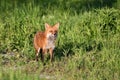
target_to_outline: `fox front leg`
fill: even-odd
[[[36,61],[38,61],[39,53],[40,53],[40,49],[39,47],[37,51],[36,49]]]
[[[44,56],[47,52],[47,50],[46,49],[42,49],[41,58],[41,60],[44,64]]]
[[[53,49],[51,48],[49,49],[50,57],[50,61],[52,62],[54,57],[53,53]]]

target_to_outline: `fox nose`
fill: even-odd
[[[57,37],[57,34],[55,32],[54,36]]]

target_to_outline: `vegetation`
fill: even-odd
[[[120,1],[118,0],[65,0],[67,1],[61,0],[16,0],[10,1],[12,0],[1,0],[0,3],[0,80],[48,80],[46,79],[53,80],[119,80],[120,78],[120,21],[120,5],[119,7]],[[53,63],[50,62],[47,54],[45,64],[44,66],[41,61],[37,62],[35,60],[35,52],[33,46],[33,40],[34,34],[38,31],[44,31],[44,25],[46,22],[52,25],[60,21],[60,26],[59,33],[54,53],[55,55],[55,59]]]

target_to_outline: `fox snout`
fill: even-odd
[[[48,35],[47,33],[47,38],[53,40],[55,40],[57,37],[57,33],[51,34],[53,33],[49,33]]]
[[[57,33],[55,32],[51,34],[53,35],[52,36],[55,38],[57,37]]]
[[[56,34],[55,32],[54,37],[57,38],[57,33]]]

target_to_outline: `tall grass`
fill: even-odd
[[[119,2],[119,1],[116,2],[111,0],[110,4],[102,0],[98,0],[99,6],[95,5],[95,0],[84,1],[82,0],[79,1],[67,0],[66,3],[62,0],[58,0],[58,2],[54,0],[45,2],[43,0],[37,1],[38,0],[29,1],[31,0],[22,1],[17,0],[11,1],[7,0],[5,1],[1,1],[0,8],[0,65],[0,80],[26,80],[53,79],[62,80],[60,79],[67,80],[65,79],[72,80],[81,80],[85,79],[90,80],[119,80],[120,78],[120,58],[119,60],[120,54],[120,16],[119,5],[113,6]],[[33,44],[33,40],[34,34],[38,31],[44,31],[44,25],[46,22],[53,26],[55,23],[60,22],[60,26],[59,33],[54,54],[55,52],[55,60],[52,64],[47,61],[45,66],[42,65],[41,61],[37,62],[34,61],[35,55]],[[81,4],[75,6],[79,2]],[[110,7],[115,6],[112,8]]]

